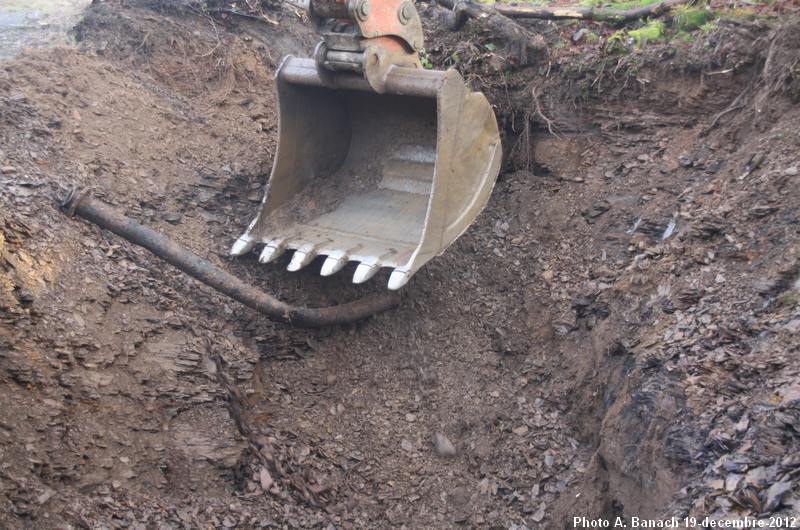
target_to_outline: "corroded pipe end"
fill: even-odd
[[[60,207],[69,217],[74,217],[76,210],[84,198],[88,196],[89,192],[86,188],[79,187],[75,187],[69,190],[65,198],[60,200]]]

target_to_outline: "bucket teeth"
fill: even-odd
[[[236,240],[232,246],[230,251],[230,255],[235,256],[240,256],[246,253],[254,247],[255,241],[251,238],[247,236],[241,236]]]
[[[374,262],[363,262],[359,264],[355,272],[352,280],[354,284],[364,283],[377,273],[380,268],[380,264],[376,261]]]
[[[259,258],[259,262],[266,263],[273,261],[282,255],[286,249],[285,241],[276,239],[269,242],[262,251]]]
[[[320,273],[323,276],[329,276],[334,274],[343,268],[348,263],[348,256],[342,252],[338,252],[329,254],[322,266]]]
[[[287,269],[289,271],[297,271],[309,264],[316,257],[317,253],[315,250],[315,245],[309,245],[304,245],[297,249],[292,257]]]

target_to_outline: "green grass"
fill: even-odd
[[[428,54],[424,48],[419,51],[420,60],[421,64],[424,69],[432,69],[433,65]]]
[[[706,33],[717,29],[719,28],[718,24],[714,22],[707,22],[700,26],[699,30]]]
[[[628,36],[633,39],[637,47],[641,47],[645,43],[658,41],[664,37],[665,26],[663,22],[659,20],[652,20],[641,28],[629,31]]]
[[[623,29],[616,32],[610,36],[608,42],[612,49],[626,48],[629,41],[632,41],[636,48],[640,48],[645,44],[658,41],[663,39],[665,34],[665,26],[663,22],[659,20],[652,20],[642,27],[634,30],[627,30]]]
[[[678,6],[673,11],[673,18],[674,24],[679,31],[691,32],[699,28],[716,17],[716,13],[710,9],[685,6]]]

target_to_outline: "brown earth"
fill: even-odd
[[[353,268],[321,280],[317,262],[297,274],[259,264],[253,255],[231,261],[226,251],[255,214],[274,154],[277,121],[272,73],[283,54],[308,55],[316,39],[292,10],[278,12],[277,27],[244,19],[221,21],[200,13],[97,3],[76,30],[78,46],[27,52],[0,65],[0,526],[14,528],[407,527],[570,528],[573,517],[798,515],[800,463],[800,272],[798,166],[800,162],[800,26],[792,20],[730,23],[688,45],[660,44],[615,57],[596,44],[567,49],[534,66],[511,68],[504,60],[502,43],[472,23],[455,35],[442,31],[439,8],[420,7],[434,65],[456,64],[494,102],[504,134],[506,162],[490,204],[467,234],[404,287],[401,308],[356,325],[313,332],[274,324],[188,278],[144,251],[57,210],[57,198],[77,183],[238,276],[293,303],[327,305],[383,289],[385,276],[358,288],[348,283]],[[564,26],[531,24],[553,44]]]

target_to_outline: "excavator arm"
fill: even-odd
[[[309,0],[308,9],[310,17],[322,39],[315,51],[315,59],[318,69],[328,72],[351,72],[363,75],[377,93],[385,92],[385,76],[391,66],[421,68],[419,52],[424,46],[422,27],[418,14],[411,0]]]

